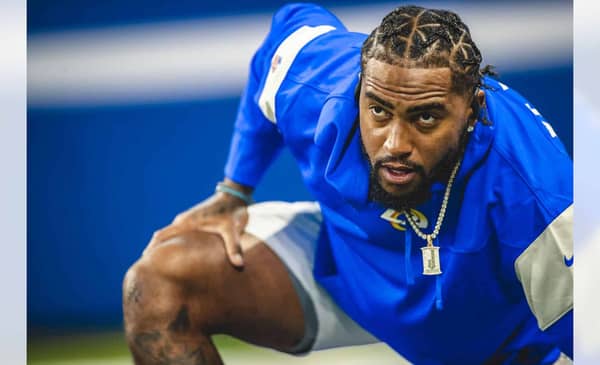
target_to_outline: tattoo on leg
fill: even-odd
[[[169,324],[168,330],[177,333],[187,333],[190,329],[190,323],[187,306],[183,305],[181,308],[176,317],[174,321]]]
[[[130,303],[139,303],[141,298],[141,290],[138,282],[134,279],[130,285],[129,286],[127,292],[127,302]]]
[[[161,339],[161,335],[159,331],[153,331],[155,332],[151,332],[141,333],[137,335],[136,336],[134,341],[137,348],[146,349],[148,348],[157,342]]]
[[[175,343],[169,340],[168,336],[164,336],[157,330],[152,332],[147,332],[136,335],[133,342],[133,348],[134,356],[145,364],[158,365],[208,365],[206,358],[202,350],[202,345],[194,349],[189,349],[188,345]]]

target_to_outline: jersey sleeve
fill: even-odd
[[[505,196],[496,200],[491,216],[504,260],[503,267],[507,270],[506,274],[517,280],[533,314],[536,317],[539,329],[546,330],[573,307],[573,238],[572,234],[573,214],[573,202],[561,197],[552,199],[541,192],[533,190],[520,182],[518,177],[511,178],[504,177],[497,190],[499,195]]]
[[[283,139],[277,127],[276,106],[277,92],[297,54],[306,43],[318,36],[337,27],[344,27],[337,18],[324,9],[312,4],[291,4],[283,7],[274,15],[269,33],[251,61],[248,80],[239,105],[228,157],[225,167],[225,176],[238,183],[248,186],[255,187],[264,173],[281,150],[283,145]]]
[[[537,320],[540,330],[546,330],[556,322],[573,307],[573,251],[572,224],[573,208],[571,204],[552,221],[545,228],[517,258],[514,265],[516,274],[522,286],[529,305]]]
[[[514,291],[515,300],[525,300],[531,312],[535,331],[549,344],[557,345],[567,354],[572,353],[573,263],[573,163],[552,128],[539,111],[528,101],[516,92],[501,84],[496,91],[486,95],[493,122],[497,131],[492,153],[497,173],[493,187],[494,198],[490,217],[499,243],[503,270]]]
[[[527,336],[533,336],[539,344],[559,347],[561,351],[570,356],[572,352],[573,331],[572,324],[573,298],[573,238],[572,234],[573,216],[572,200],[536,190],[524,184],[520,177],[505,171],[500,183],[496,186],[497,200],[491,216],[499,243],[502,272],[510,284],[505,287],[516,301],[524,301],[531,314],[531,319],[527,321],[527,328],[520,338],[515,338],[512,345],[518,348],[521,342],[528,343]]]
[[[573,291],[574,287],[573,274],[574,257],[573,252],[573,205],[571,204],[555,217],[517,258],[514,262],[514,269],[530,309],[535,317],[539,329],[544,332],[545,337],[560,348],[562,352],[572,356],[573,326],[572,318],[573,306]]]

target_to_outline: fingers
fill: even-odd
[[[179,224],[173,224],[166,227],[160,230],[154,232],[150,242],[144,250],[142,255],[144,255],[159,244],[163,242],[169,238],[177,235],[187,229],[187,225],[181,223]]]
[[[207,215],[204,210],[188,211],[178,214],[170,225],[156,232],[144,252],[144,255],[150,250],[166,240],[186,231],[193,230],[209,232],[218,234],[222,237],[228,259],[233,266],[241,268],[244,264],[240,240],[248,219],[246,207],[236,207],[224,213],[218,209],[217,214],[214,213]]]
[[[173,224],[166,227],[162,229],[155,233],[154,237],[153,235],[153,240],[155,240],[158,242],[163,241],[182,232],[183,231],[187,228],[187,225],[182,223],[178,223],[180,224]]]
[[[226,229],[219,232],[223,238],[226,252],[229,259],[232,265],[240,268],[244,265],[241,246],[240,243],[240,236],[235,229]]]
[[[188,218],[189,214],[187,211],[185,212],[183,212],[176,215],[171,224],[174,225],[180,224],[182,223]]]
[[[240,241],[241,237],[240,233],[243,228],[242,226],[240,230],[240,220],[233,222],[209,225],[194,227],[182,220],[176,224],[172,224],[154,233],[150,242],[142,254],[145,254],[161,243],[171,238],[188,230],[196,230],[217,233],[222,237],[228,259],[233,266],[242,268],[244,265]]]

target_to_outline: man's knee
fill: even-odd
[[[166,279],[178,282],[187,283],[191,282],[200,285],[210,276],[211,281],[222,271],[229,268],[223,241],[218,235],[212,233],[195,231],[189,231],[164,241],[144,254],[139,263]]]
[[[222,272],[229,267],[221,239],[214,234],[198,232],[189,232],[168,240],[145,253],[126,273],[123,284],[123,307],[127,327],[148,326],[167,323],[173,316],[184,308],[190,311],[199,308],[213,309],[218,307],[209,303],[219,289]],[[216,313],[196,313],[196,317],[214,317]]]

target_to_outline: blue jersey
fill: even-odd
[[[323,221],[315,258],[314,274],[316,279],[354,320],[415,364],[474,364],[489,361],[508,364],[551,364],[562,351],[572,356],[572,162],[550,125],[528,101],[505,85],[488,78],[484,79],[487,116],[491,124],[477,123],[471,135],[449,199],[446,217],[435,243],[439,248],[442,275],[422,276],[423,262],[420,248],[426,244],[408,227],[405,215],[368,200],[369,164],[363,156],[357,122],[357,106],[355,94],[360,68],[360,50],[366,35],[348,31],[334,15],[314,5],[294,4],[285,7],[275,14],[270,32],[252,60],[249,78],[239,109],[225,175],[238,183],[254,187],[281,147],[289,147],[299,166],[305,183],[321,206]],[[431,188],[431,199],[411,210],[411,214],[422,231],[431,232],[441,206],[445,185],[437,182]]]

